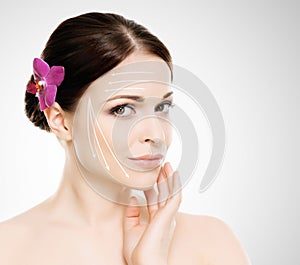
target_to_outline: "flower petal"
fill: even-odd
[[[50,71],[50,67],[49,66],[46,62],[39,58],[34,58],[33,65],[35,79],[41,80],[45,79],[45,78],[49,72]]]
[[[47,86],[46,87],[44,93],[45,104],[47,107],[51,107],[55,101],[56,94],[57,90],[57,86],[55,85],[49,85]]]
[[[42,110],[45,110],[47,107],[45,103],[44,94],[44,93],[39,93],[38,98],[39,96],[40,110],[44,111]],[[39,92],[41,92],[40,90]]]
[[[62,82],[64,78],[64,67],[60,66],[52,66],[47,76],[46,77],[46,81],[48,85],[54,85],[59,86]]]
[[[27,92],[32,94],[36,94],[37,90],[36,85],[32,83],[29,83],[27,86],[26,90]]]

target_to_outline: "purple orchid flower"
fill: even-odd
[[[47,108],[52,106],[55,101],[56,94],[57,90],[57,86],[61,84],[64,78],[64,67],[60,66],[52,66],[51,69],[46,62],[39,58],[35,58],[33,62],[33,66],[35,83],[29,83],[27,87],[27,92],[33,94],[37,94],[39,99],[40,105],[40,110],[44,110]]]

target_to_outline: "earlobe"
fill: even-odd
[[[71,127],[71,122],[67,116],[66,113],[60,106],[56,101],[52,106],[44,110],[44,114],[46,117],[49,126],[51,130],[56,136],[62,140],[68,141],[72,140]]]

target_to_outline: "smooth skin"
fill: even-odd
[[[22,265],[26,264],[37,265],[43,264],[47,265],[54,264],[60,265],[71,264],[77,265],[90,264],[168,264],[172,265],[187,264],[201,264],[228,265],[234,264],[245,265],[250,263],[243,250],[239,241],[229,227],[222,221],[216,218],[207,216],[198,216],[175,212],[180,202],[180,196],[170,198],[164,206],[160,205],[157,209],[148,209],[131,206],[126,208],[115,205],[95,194],[80,178],[76,184],[66,177],[62,182],[57,193],[42,203],[22,214],[0,224],[0,264]],[[173,216],[175,216],[176,225],[173,235],[172,232],[172,224]],[[137,246],[137,240],[142,238]],[[172,234],[172,238],[168,237]]]
[[[180,189],[180,180],[177,172],[173,172],[170,163],[165,163],[160,169],[156,182],[158,189],[158,194],[153,190],[146,191],[145,196],[148,202],[148,207],[141,207],[137,205],[137,200],[132,198],[129,205],[125,206],[108,200],[100,196],[90,188],[81,176],[76,166],[72,152],[72,114],[64,112],[58,104],[54,105],[44,111],[50,128],[60,141],[65,150],[66,158],[61,182],[56,192],[50,197],[36,206],[21,214],[0,223],[0,264],[15,265],[64,265],[68,264],[77,265],[123,265],[180,265],[185,264],[194,265],[250,265],[249,260],[239,241],[231,229],[221,220],[214,217],[188,214],[178,212],[182,195]],[[129,61],[142,60],[146,57],[153,59],[150,55],[136,53],[125,60]]]

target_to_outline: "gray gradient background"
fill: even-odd
[[[262,265],[300,264],[298,251],[300,244],[300,214],[299,199],[300,177],[299,170],[300,128],[299,123],[300,109],[299,105],[300,93],[300,34],[300,5],[298,1],[177,1],[83,1],[79,4],[53,0],[48,3],[41,1],[9,1],[0,4],[1,38],[0,62],[1,66],[1,102],[0,106],[1,134],[0,220],[9,218],[37,204],[55,191],[60,179],[60,173],[63,162],[63,152],[53,135],[49,135],[31,126],[23,113],[23,97],[27,80],[31,73],[32,58],[39,55],[49,35],[61,21],[68,17],[89,11],[112,11],[133,19],[147,27],[169,47],[175,63],[192,71],[208,86],[218,102],[224,117],[227,134],[226,153],[223,166],[215,183],[203,194],[197,193],[197,179],[185,188],[182,210],[189,213],[214,215],[224,220],[234,231],[241,241],[253,264]]]

